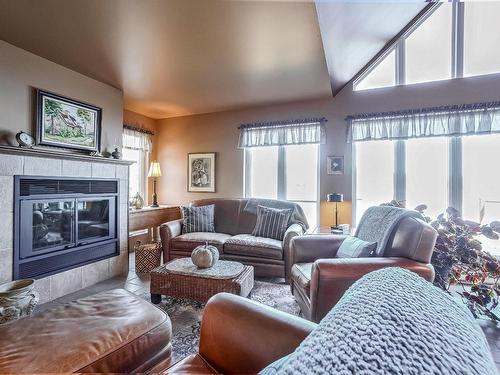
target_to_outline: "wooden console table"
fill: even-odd
[[[147,229],[148,230],[150,239],[156,240],[159,239],[159,226],[163,223],[181,218],[180,207],[175,205],[162,205],[157,208],[149,207],[145,207],[141,209],[133,209],[129,210],[129,232]]]

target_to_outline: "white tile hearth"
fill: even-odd
[[[87,265],[82,267],[82,282],[84,288],[97,283],[105,280],[110,277],[109,270],[109,261],[110,260],[106,259],[101,261]]]
[[[13,155],[5,154],[0,154],[0,175],[4,176],[23,175],[24,156]]]
[[[6,211],[13,212],[14,207],[13,190],[13,181],[11,176],[0,176],[0,202],[2,206],[2,211]]]
[[[64,272],[53,275],[50,278],[50,295],[51,299],[58,298],[62,296],[76,291],[83,288],[82,271],[83,266],[78,268],[72,269]]]
[[[13,249],[13,213],[8,211],[0,212],[0,249],[6,249],[8,248]]]
[[[7,248],[9,249],[4,249],[0,250],[0,283],[7,282],[12,280],[12,274],[13,270],[12,263],[13,252],[11,248]]]
[[[91,164],[87,162],[78,161],[72,160],[62,160],[62,175],[66,177],[91,177],[92,173]]]
[[[54,299],[50,297],[50,277],[48,277],[41,279],[37,279],[35,282],[35,289],[39,294],[39,299],[40,297],[39,303],[41,304],[47,302],[48,302]]]
[[[91,166],[92,177],[101,178],[115,178],[116,174],[116,166],[112,164],[98,163],[93,162]]]
[[[53,176],[62,176],[62,160],[58,159],[41,158],[33,157],[27,157],[26,155],[24,163],[24,175],[30,175]]]

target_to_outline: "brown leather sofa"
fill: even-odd
[[[162,373],[165,374],[255,374],[274,361],[294,351],[307,335],[315,329],[317,325],[304,319],[290,315],[241,297],[226,293],[221,293],[211,298],[204,309],[200,334],[199,353],[187,357]]]
[[[189,257],[194,248],[207,242],[217,247],[222,259],[235,261],[254,266],[256,276],[271,277],[288,277],[287,271],[291,269],[292,264],[289,263],[289,244],[292,238],[305,232],[300,224],[291,224],[285,233],[283,241],[267,238],[251,236],[256,222],[256,215],[245,210],[248,199],[205,199],[191,202],[190,206],[197,206],[214,205],[215,225],[215,233],[199,232],[182,234],[182,219],[169,222],[160,226],[160,233],[163,249],[163,258],[165,263],[176,258]],[[280,204],[303,213],[302,208],[293,202],[280,202]]]
[[[386,267],[402,267],[415,272],[431,282],[434,277],[434,270],[430,262],[437,236],[437,232],[429,225],[416,217],[406,217],[395,226],[383,251],[382,256],[365,258],[336,258],[336,254],[345,237],[341,235],[313,235],[294,238],[291,242],[290,249],[290,263],[294,265],[291,270],[291,289],[299,305],[304,316],[311,321],[319,322],[338,301],[349,287],[357,280],[369,272]]]
[[[140,373],[157,366],[164,369],[170,365],[172,328],[169,317],[163,312],[142,299],[122,289],[117,289],[83,298],[67,304],[62,304],[29,317],[8,324],[0,325],[0,374],[33,373]]]

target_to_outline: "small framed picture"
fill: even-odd
[[[84,151],[99,152],[100,148],[101,118],[102,109],[97,107],[65,97],[38,89],[36,90],[37,102],[37,115],[36,122],[37,144]]]
[[[342,156],[327,156],[327,174],[333,175],[338,174],[344,174],[344,157]]]
[[[188,153],[188,192],[215,192],[215,153]]]

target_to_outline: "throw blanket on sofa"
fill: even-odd
[[[298,224],[306,231],[309,227],[306,217],[302,208],[297,204],[292,202],[270,199],[262,199],[250,198],[245,206],[244,211],[252,214],[257,215],[257,207],[260,205],[266,207],[278,209],[293,209],[292,214],[289,221],[289,225],[294,224]]]
[[[317,329],[310,334],[293,353],[284,359],[279,368],[274,368],[275,373],[292,374],[462,374],[493,375],[497,373],[485,336],[466,306],[412,272],[398,268],[388,268],[368,274],[356,282],[320,323]]]
[[[415,217],[421,219],[423,219],[422,215],[416,211],[409,210],[401,208],[388,206],[374,206],[367,209],[362,217],[355,233],[355,237],[368,242],[377,242],[377,247],[376,252],[377,256],[382,256],[392,231],[399,222],[406,217]]]

